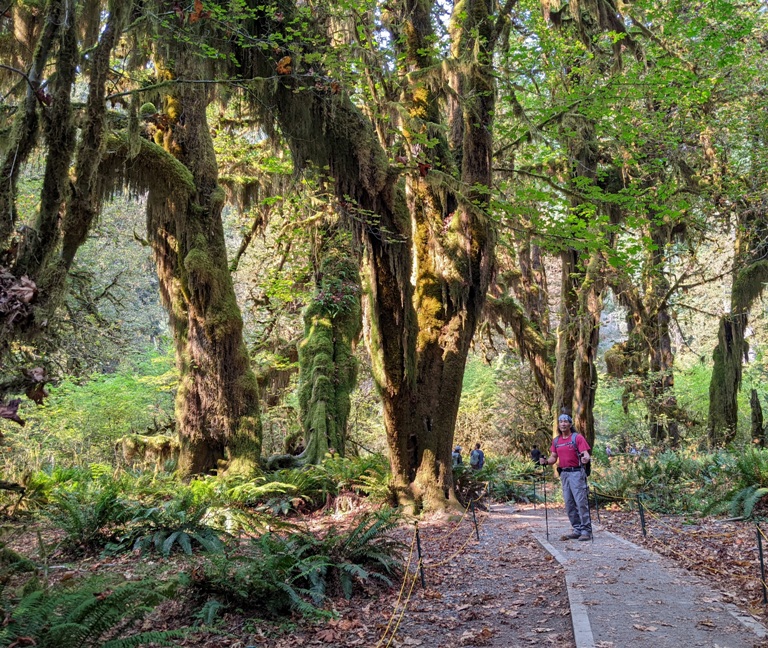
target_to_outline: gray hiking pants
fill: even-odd
[[[560,476],[564,501],[567,514],[574,531],[580,534],[592,534],[592,528],[589,508],[587,482],[584,470],[568,472],[563,471]]]

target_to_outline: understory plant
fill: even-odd
[[[749,518],[756,514],[756,508],[761,509],[758,505],[763,498],[768,494],[768,449],[753,447],[739,453],[730,469],[733,486],[724,499],[722,509],[727,509],[731,516]]]
[[[147,645],[169,645],[172,640],[186,635],[186,630],[136,632],[138,622],[162,600],[153,583],[146,581],[122,584],[113,589],[101,579],[88,582],[31,591],[15,602],[0,591],[0,597],[6,618],[0,629],[0,646],[34,646],[38,648],[130,648]]]
[[[224,547],[223,538],[228,534],[213,525],[207,506],[194,503],[188,495],[149,507],[139,505],[134,507],[132,518],[127,526],[127,531],[120,544],[109,547],[115,551],[129,546],[136,550],[144,551],[153,549],[158,553],[166,557],[177,547],[190,556],[193,552],[193,545],[209,552],[221,552]]]
[[[71,551],[93,551],[101,549],[114,539],[119,530],[128,518],[128,504],[123,498],[116,483],[101,481],[87,481],[70,490],[58,488],[52,492],[46,514],[53,524],[66,533],[63,542],[65,548]]]
[[[356,518],[349,530],[343,531],[333,526],[323,537],[296,530],[289,534],[267,533],[254,540],[240,554],[211,556],[204,566],[202,576],[195,581],[198,588],[235,606],[246,608],[261,608],[272,614],[282,614],[291,609],[308,616],[326,615],[319,607],[334,587],[348,597],[352,596],[355,583],[361,584],[373,578],[387,583],[400,569],[404,545],[387,535],[397,522],[397,512],[388,510],[375,513],[367,512]]]
[[[487,484],[487,489],[491,497],[497,501],[533,501],[534,495],[533,478],[540,478],[543,474],[531,460],[514,457],[504,457],[486,456],[486,461],[484,467],[476,472],[462,466],[458,471],[454,471],[455,476],[458,472],[460,480],[464,471],[469,471],[473,479]]]

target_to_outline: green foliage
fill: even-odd
[[[162,600],[152,583],[148,581],[124,584],[111,590],[102,580],[47,590],[39,590],[28,593],[15,604],[8,600],[3,600],[7,620],[0,629],[0,646],[34,645],[40,648],[132,648],[148,644],[169,645],[172,639],[185,636],[186,630],[158,631],[139,633],[131,632],[137,622]]]
[[[380,454],[367,454],[359,457],[351,457],[329,456],[315,469],[326,473],[329,480],[335,484],[336,493],[344,491],[352,491],[366,496],[380,502],[386,501],[392,495],[388,485],[391,478],[389,462],[385,456]]]
[[[224,550],[222,538],[225,534],[220,530],[212,527],[209,521],[208,507],[200,504],[196,504],[187,495],[147,508],[140,506],[136,507],[127,529],[127,533],[119,544],[110,547],[113,551],[131,546],[135,550],[145,551],[152,549],[166,558],[177,547],[188,555],[192,554],[194,545],[199,546],[202,550],[214,553]]]
[[[748,518],[752,517],[756,504],[768,494],[768,487],[761,487],[753,484],[742,489],[737,492],[728,503],[729,512],[732,517],[741,517]]]
[[[768,487],[768,448],[751,447],[739,453],[736,457],[733,469],[736,482],[739,486],[746,487],[752,486],[761,487]]]
[[[458,473],[460,480],[470,479],[487,485],[487,489],[494,500],[506,502],[511,501],[532,501],[534,496],[533,476],[541,476],[541,472],[531,460],[514,457],[498,457],[491,455],[486,455],[486,462],[482,470],[476,472],[466,469],[460,470],[454,469],[454,474]],[[466,472],[470,472],[469,476],[464,476]],[[475,488],[479,496],[480,491]]]
[[[316,616],[326,614],[315,607],[324,601],[329,588],[337,586],[346,597],[352,596],[355,582],[361,583],[373,577],[389,584],[389,577],[398,572],[405,545],[386,536],[397,522],[397,514],[391,510],[378,513],[366,513],[355,520],[350,530],[344,532],[334,527],[323,537],[296,531],[286,536],[268,533],[252,541],[248,553],[229,556],[214,556],[205,564],[203,577],[195,585],[206,593],[213,593],[240,607],[261,607],[274,614],[279,614],[291,609],[305,615]]]
[[[128,517],[128,505],[121,495],[118,485],[112,482],[96,481],[88,481],[75,484],[71,491],[59,487],[51,493],[51,502],[45,513],[54,524],[65,533],[63,544],[65,548],[75,551],[91,551],[104,548]]]
[[[362,582],[372,577],[379,579],[387,584],[391,584],[389,577],[397,573],[404,546],[401,542],[388,538],[386,534],[398,523],[398,514],[393,508],[378,512],[366,512],[356,519],[350,531],[341,531],[333,526],[324,537],[318,538],[308,535],[299,536],[296,543],[302,553],[304,544],[313,555],[327,557],[317,562],[316,569],[307,574],[312,585],[311,590],[314,596],[325,593],[329,583],[338,582],[345,597],[350,599],[355,581]]]
[[[463,379],[461,398],[457,418],[455,437],[455,441],[465,447],[474,447],[475,442],[488,440],[488,432],[493,429],[494,418],[497,414],[496,407],[500,392],[499,383],[496,371],[483,360],[477,356],[471,355],[468,359]]]
[[[31,470],[40,470],[52,465],[81,465],[94,462],[111,463],[114,458],[114,444],[118,438],[132,431],[141,431],[152,426],[155,421],[171,418],[173,414],[173,393],[177,379],[172,356],[152,352],[132,363],[126,363],[116,373],[95,375],[83,383],[67,379],[50,389],[50,395],[42,406],[35,406],[28,402],[23,402],[22,417],[28,421],[22,432],[18,426],[0,418],[0,433],[4,434],[6,443],[0,450],[0,466],[7,478]]]
[[[709,512],[723,499],[724,485],[731,470],[727,455],[723,453],[699,454],[681,451],[666,451],[650,458],[641,457],[635,458],[624,457],[612,459],[608,466],[593,474],[592,483],[602,495],[617,501],[633,502],[638,493],[642,494],[645,502],[654,510],[668,512]]]

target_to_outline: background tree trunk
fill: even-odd
[[[320,261],[316,272],[316,292],[304,315],[305,334],[299,345],[299,394],[300,416],[304,432],[305,450],[296,460],[301,464],[319,464],[330,449],[342,456],[346,456],[347,424],[350,408],[350,394],[356,384],[358,363],[354,355],[354,349],[362,329],[360,291],[359,263],[345,232],[338,231],[335,226],[323,226],[318,233],[315,255]]]

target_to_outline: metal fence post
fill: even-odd
[[[645,518],[644,509],[640,497],[640,493],[637,493],[636,496],[638,507],[638,509],[640,516],[643,537],[647,537]]]
[[[418,561],[421,579],[422,588],[426,589],[425,579],[423,566],[422,555],[419,530],[418,526],[418,522],[415,523],[416,533],[416,538],[418,557]]]

